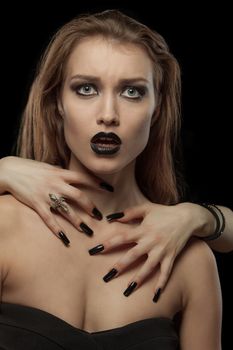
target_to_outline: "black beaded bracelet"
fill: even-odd
[[[199,205],[203,206],[213,214],[216,220],[216,228],[214,233],[208,236],[201,238],[205,241],[208,241],[216,239],[221,236],[225,228],[225,218],[222,212],[215,204],[199,203]],[[217,212],[219,213],[222,219],[222,222],[220,222],[219,216],[217,213]]]

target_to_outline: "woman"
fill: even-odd
[[[221,304],[220,289],[216,266],[213,256],[205,243],[197,240],[190,242],[175,263],[173,274],[160,298],[160,287],[153,296],[150,291],[159,274],[154,264],[147,263],[150,272],[143,286],[136,293],[137,282],[132,280],[126,285],[133,271],[145,261],[145,256],[141,257],[136,245],[125,258],[127,263],[132,262],[131,271],[121,275],[122,267],[106,274],[106,266],[121,258],[125,248],[118,249],[109,255],[103,246],[97,245],[97,249],[90,249],[90,241],[94,245],[109,238],[113,247],[119,245],[116,230],[123,234],[122,223],[115,221],[110,224],[102,220],[102,215],[117,212],[133,206],[143,206],[146,213],[152,201],[164,204],[176,203],[179,199],[173,167],[172,152],[179,124],[179,96],[180,78],[178,65],[161,36],[143,25],[116,11],[106,12],[73,20],[58,31],[46,52],[32,87],[24,115],[19,140],[19,155],[59,166],[72,171],[68,182],[75,183],[75,173],[85,176],[87,171],[119,190],[113,192],[87,188],[82,189],[91,202],[97,204],[93,214],[99,219],[92,223],[88,214],[76,204],[69,185],[65,193],[48,192],[49,205],[63,216],[57,216],[59,231],[53,230],[67,248],[52,239],[47,227],[35,212],[8,195],[1,197],[0,228],[1,237],[0,256],[2,288],[1,295],[1,346],[11,349],[32,347],[32,343],[40,344],[41,348],[55,349],[59,347],[74,349],[79,345],[84,348],[149,349],[156,346],[162,349],[177,349],[178,341],[173,321],[179,315],[179,336],[181,349],[220,349],[221,319]],[[187,217],[191,205],[182,203],[176,213],[185,233],[191,225],[193,233],[196,228]],[[81,235],[64,219],[70,215],[73,219],[73,225],[91,236]],[[130,217],[132,233],[141,222]],[[14,331],[23,342],[11,345]],[[140,241],[148,252],[149,241],[145,235]],[[99,283],[99,277],[104,274],[104,282],[118,275],[111,283]],[[203,231],[208,233],[204,220],[201,216],[199,229],[203,224]],[[129,233],[123,243],[133,244]],[[96,258],[90,259],[90,254],[102,251]],[[124,292],[119,294],[123,282],[127,287]],[[164,266],[169,270],[170,261],[165,261]],[[81,219],[81,227],[79,217],[75,222],[76,212]],[[38,162],[38,170],[43,165]],[[195,209],[200,213],[199,205]]]
[[[127,243],[126,236],[130,233],[130,241],[137,243],[139,257],[147,253],[149,257],[142,268],[137,270],[133,279],[138,282],[137,289],[141,286],[150,272],[149,265],[154,264],[154,268],[160,263],[159,279],[154,283],[152,291],[164,289],[172,271],[172,267],[176,257],[192,236],[205,238],[213,234],[216,223],[214,216],[203,207],[194,203],[178,204],[170,206],[151,202],[146,206],[140,205],[128,208],[121,212],[124,216],[113,219],[124,225],[121,235],[117,229],[114,233],[114,244],[109,238],[100,242],[111,255],[111,248]],[[93,232],[93,211],[96,206],[86,195],[82,190],[82,186],[112,191],[111,185],[107,184],[103,186],[104,181],[85,170],[85,174],[62,169],[51,165],[33,160],[10,156],[0,159],[0,193],[9,192],[16,198],[36,211],[51,231],[56,234],[62,230],[54,212],[49,211],[50,200],[48,193],[60,193],[70,198],[90,216],[90,227]],[[218,206],[224,214],[226,223],[223,235],[213,240],[207,240],[207,244],[213,249],[219,252],[228,252],[233,250],[233,213],[231,209],[222,206]],[[133,250],[129,248],[126,257],[126,252],[119,261],[115,261],[114,266],[120,272],[124,272],[135,258]],[[56,213],[61,215],[82,233],[80,226],[82,220],[78,213],[65,213],[61,211]],[[192,223],[187,227],[179,218],[179,213],[183,213],[184,209],[187,221]],[[143,218],[138,227],[132,226],[131,219]],[[148,244],[145,248],[142,244],[142,239],[147,234]],[[111,270],[111,266],[105,266]]]

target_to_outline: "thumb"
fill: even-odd
[[[145,209],[143,205],[138,205],[140,206],[136,206],[128,208],[127,208],[123,211],[119,213],[120,214],[119,216],[114,214],[118,214],[118,213],[116,213],[108,215],[108,221],[117,221],[123,223],[130,222],[128,221],[135,220],[141,218],[143,218],[145,214]]]

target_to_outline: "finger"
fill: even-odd
[[[68,211],[64,211],[63,209],[58,207],[56,210],[58,212],[65,218],[78,230],[83,233],[84,233],[89,236],[92,236],[94,232],[88,225],[84,223],[80,217],[76,214],[70,205],[67,205]]]
[[[157,258],[152,260],[148,258],[147,259],[144,263],[142,267],[140,268],[139,272],[136,273],[128,284],[128,285],[133,281],[135,281],[137,284],[137,288],[142,285],[145,280],[150,274],[155,272],[156,268],[160,267],[159,266],[160,257],[158,256]]]
[[[46,209],[39,207],[37,210],[37,212],[49,229],[53,232],[55,236],[61,240],[65,246],[69,246],[70,242],[70,241],[67,235],[64,231],[63,229],[58,223],[54,216],[48,208],[46,211]]]
[[[138,219],[145,216],[146,210],[145,206],[143,205],[139,205],[141,206],[136,206],[128,208],[127,207],[124,211],[117,213],[113,213],[106,216],[108,222],[112,222],[114,220],[119,221],[117,222],[125,223],[132,220]]]
[[[116,274],[120,274],[130,265],[137,260],[138,260],[138,258],[145,254],[145,252],[140,246],[140,248],[137,246],[128,251],[127,254],[116,263],[115,263],[113,268],[103,277],[103,280],[106,282],[110,281]],[[112,275],[112,271],[114,270],[114,275]]]
[[[153,300],[155,302],[157,302],[159,298],[162,291],[164,290],[172,271],[174,260],[173,258],[166,258],[161,262],[160,269],[160,274],[157,282],[155,287],[154,294],[155,292]]]
[[[71,186],[67,186],[67,187],[63,195],[64,197],[74,201],[76,203],[85,211],[92,217],[93,217],[99,220],[102,220],[103,216],[101,212],[96,207],[94,203],[86,196],[84,192],[83,192],[78,189],[72,188]]]
[[[131,233],[129,229],[125,232],[123,232],[99,244],[94,247],[90,248],[88,251],[90,255],[94,255],[103,251],[106,252],[110,251],[112,249],[124,244],[135,242],[136,239],[137,241],[137,234],[136,236],[135,232],[137,233],[136,229],[134,227],[134,234]]]
[[[62,169],[62,174],[65,181],[70,184],[82,184],[88,187],[95,188],[96,190],[96,188],[100,190],[113,192],[115,190],[114,189],[111,185],[107,183],[102,179],[94,175],[95,174],[83,173],[80,172],[78,173],[70,170]]]

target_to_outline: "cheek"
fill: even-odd
[[[78,125],[77,120],[75,118],[71,118],[66,116],[64,120],[64,129],[65,137],[68,138],[68,137],[70,138],[74,137],[74,136],[79,134],[79,130],[80,128]]]
[[[64,108],[64,129],[65,135],[71,137],[75,137],[77,142],[77,136],[82,139],[82,134],[84,137],[85,131],[86,130],[88,130],[88,117],[85,112],[85,109],[81,106],[76,103],[72,98],[67,98],[66,101]]]
[[[77,115],[66,115],[64,118],[64,134],[66,142],[69,148],[74,151],[74,150],[78,151],[79,147],[77,148],[78,144],[80,147],[81,150],[82,148],[81,144],[85,141],[86,137],[85,131],[89,130],[88,129],[88,123],[87,121],[83,119],[77,118]]]
[[[149,138],[151,125],[152,117],[155,107],[155,102],[154,98],[152,98],[148,100],[137,109],[137,113],[135,114],[135,118],[133,124],[131,125],[132,127],[133,136],[132,143],[134,143],[140,150],[141,151],[145,148],[148,142]]]
[[[150,130],[150,126],[151,118],[149,117],[144,119],[140,122],[133,126],[132,125],[131,134],[129,149],[129,153],[132,155],[136,156],[140,154],[144,149],[146,146],[148,142]]]
[[[88,123],[87,120],[85,110],[82,106],[82,105],[77,103],[76,97],[72,94],[66,93],[63,97],[64,119],[64,129],[67,135],[70,134],[82,134],[82,131],[86,128]]]

